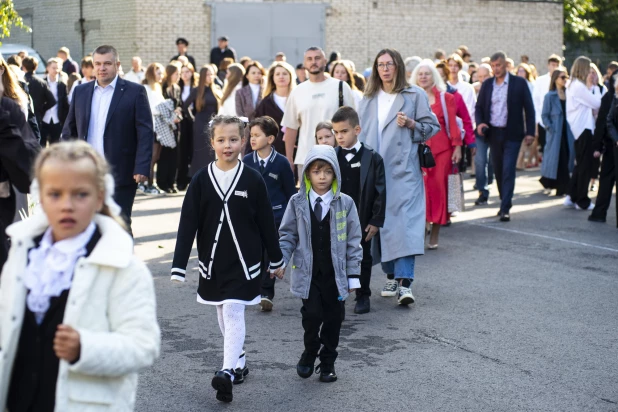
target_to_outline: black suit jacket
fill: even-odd
[[[152,114],[144,86],[119,78],[111,100],[104,131],[104,148],[105,156],[111,166],[113,175],[117,186],[128,185],[134,183],[133,176],[137,174],[149,176],[154,138]],[[73,139],[77,138],[87,140],[91,110],[95,82],[89,82],[76,87],[62,134],[62,140]]]
[[[46,111],[53,107],[57,102],[48,86],[46,82],[36,76],[32,73],[28,73],[24,76],[28,86],[29,93],[33,102],[34,111],[37,121],[40,122]]]
[[[508,85],[507,108],[508,113],[506,131],[508,140],[521,141],[527,135],[535,136],[535,112],[531,94],[525,79],[513,75],[509,75]],[[494,78],[492,77],[484,81],[480,89],[476,105],[475,119],[477,125],[484,123],[491,126],[490,122],[491,100],[493,90]]]
[[[68,91],[68,88],[66,83],[61,79],[60,75],[58,75],[58,92],[57,90],[58,98],[57,96],[58,114],[59,120],[62,125],[65,121],[69,110]],[[44,79],[49,88],[47,77],[46,76]]]
[[[219,68],[221,61],[225,58],[233,58],[235,63],[238,61],[236,55],[235,49],[228,47],[222,52],[219,47],[214,47],[211,51],[210,56],[210,60],[211,64],[215,64]]]
[[[361,174],[360,186],[359,218],[363,231],[370,224],[377,227],[383,227],[385,218],[386,202],[386,189],[384,165],[382,157],[371,147],[363,143],[363,147],[361,159],[361,165],[360,176]],[[337,147],[336,152],[338,156],[342,147]],[[363,234],[363,240],[366,235]]]

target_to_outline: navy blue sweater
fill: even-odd
[[[282,219],[289,200],[297,191],[295,184],[294,176],[288,160],[283,156],[272,149],[271,155],[266,161],[264,170],[261,174],[266,184],[268,193],[273,210],[276,224],[279,225]],[[243,158],[243,162],[248,166],[260,172],[260,162],[256,151],[248,154]]]

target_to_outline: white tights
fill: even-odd
[[[224,352],[223,369],[229,369],[244,368],[245,364],[245,358],[243,349],[245,338],[245,305],[233,303],[227,303],[216,306],[219,325],[224,339]]]

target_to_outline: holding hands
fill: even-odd
[[[276,277],[279,279],[283,279],[285,271],[285,266],[283,266],[273,271],[271,271],[270,277],[272,280],[275,276]]]

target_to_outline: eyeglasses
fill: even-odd
[[[389,70],[395,67],[395,63],[393,62],[388,62],[386,63],[379,63],[377,64],[377,68],[380,70],[384,70],[389,69]]]

